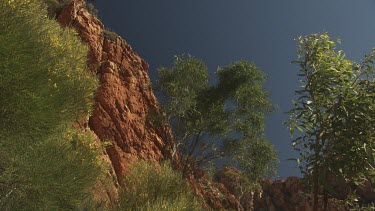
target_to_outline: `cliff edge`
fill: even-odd
[[[89,13],[84,0],[74,0],[68,2],[62,9],[57,18],[62,27],[71,27],[75,28],[82,40],[90,46],[88,61],[89,70],[97,74],[100,81],[100,86],[96,93],[94,110],[89,120],[88,125],[98,138],[98,143],[103,145],[106,149],[102,157],[108,164],[108,174],[94,190],[96,198],[103,203],[107,205],[115,203],[118,197],[118,184],[125,173],[130,162],[142,158],[158,164],[162,159],[171,159],[173,143],[163,143],[162,135],[164,128],[157,130],[147,118],[150,111],[161,114],[151,87],[150,80],[147,72],[149,65],[135,53],[127,43],[119,37],[113,38],[104,36],[104,26],[96,17]]]

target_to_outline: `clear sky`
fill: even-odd
[[[328,32],[332,38],[342,38],[341,48],[345,51],[348,58],[358,61],[375,46],[375,0],[229,0],[96,0],[95,5],[99,10],[99,15],[105,26],[116,32],[126,40],[140,56],[150,64],[150,71],[151,79],[155,79],[157,67],[171,65],[174,55],[185,53],[193,55],[205,61],[212,74],[219,66],[223,66],[237,60],[244,59],[252,61],[258,65],[269,77],[265,87],[271,94],[272,101],[279,106],[279,110],[267,118],[267,125],[266,136],[276,147],[279,154],[280,166],[278,173],[281,178],[299,174],[296,164],[285,159],[297,156],[291,145],[291,138],[286,127],[282,122],[288,119],[288,115],[283,113],[291,108],[291,100],[295,98],[294,93],[298,86],[297,75],[298,67],[290,64],[296,57],[296,43],[295,38],[313,33]]]

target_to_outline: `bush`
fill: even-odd
[[[40,1],[26,1],[16,0],[10,3],[6,0],[0,0],[1,9],[0,30],[0,137],[26,137],[36,139],[47,137],[54,133],[61,126],[70,123],[79,117],[89,115],[93,102],[94,92],[99,84],[95,76],[87,71],[87,61],[88,47],[80,41],[75,31],[71,29],[61,29],[58,23],[45,17],[46,12]]]
[[[140,161],[131,165],[129,174],[125,176],[123,184],[126,189],[121,191],[120,200],[120,210],[202,210],[202,204],[192,191],[186,181],[182,179],[182,175],[172,169],[169,163],[162,163],[159,170],[145,161]]]
[[[98,18],[99,11],[95,7],[92,3],[86,3],[86,7],[88,12],[93,16],[96,18]]]
[[[43,0],[43,1],[47,6],[48,13],[51,18],[57,18],[61,12],[61,11],[69,2],[69,0]],[[86,8],[88,12],[96,18],[98,18],[98,14],[99,12],[92,3],[86,2]]]
[[[115,41],[118,36],[119,38],[119,36],[116,32],[106,29],[104,31],[104,36],[108,38],[113,41]]]
[[[81,206],[82,202],[91,196],[86,191],[95,184],[102,171],[102,162],[99,158],[99,153],[94,144],[94,140],[90,134],[84,131],[72,129],[67,129],[63,135],[49,138],[51,139],[31,143],[27,140],[14,140],[4,148],[1,146],[0,154],[6,157],[4,170],[0,173],[0,206],[5,210],[49,210],[53,209],[64,210],[71,210],[77,207]]]
[[[68,127],[77,119],[87,117],[90,113],[93,100],[93,93],[97,87],[97,79],[87,71],[86,63],[88,51],[87,45],[82,44],[75,31],[69,29],[63,30],[57,22],[46,17],[47,12],[41,0],[26,1],[22,0],[0,0],[0,160],[0,206],[2,210],[70,210],[80,207],[82,201],[89,197],[87,191],[97,180],[102,170],[99,160],[99,151],[94,146],[94,140],[89,133]]]
[[[48,7],[48,11],[49,17],[53,18],[57,18],[59,15],[64,6],[70,1],[68,0],[43,0],[43,1]]]

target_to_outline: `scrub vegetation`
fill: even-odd
[[[57,22],[46,17],[46,9],[40,1],[9,0],[0,0],[0,7],[0,145],[0,206],[2,210],[68,210],[77,209],[82,206],[85,201],[89,201],[88,189],[92,187],[100,176],[102,171],[102,166],[99,156],[99,150],[95,147],[93,138],[88,132],[71,126],[79,120],[89,116],[93,102],[93,94],[98,85],[97,79],[87,71],[86,61],[88,49],[86,45],[82,44],[75,31],[68,29],[62,29]]]
[[[68,0],[43,0],[43,1],[47,6],[48,13],[51,18],[57,18],[59,15],[64,6],[70,1]]]
[[[120,198],[120,203],[119,210],[189,210],[193,211],[198,210],[202,210],[203,206],[200,200],[191,189],[186,180],[183,180],[180,173],[172,169],[171,165],[167,162],[162,163],[160,167],[158,168],[145,161],[140,161],[133,163],[130,167],[130,172],[125,177],[123,181],[123,187],[126,187],[121,191]]]
[[[115,41],[118,36],[119,38],[119,35],[115,32],[109,29],[105,29],[104,32],[104,36],[108,38],[112,41]]]
[[[296,91],[298,98],[294,103],[295,108],[290,111],[291,117],[288,123],[292,135],[295,129],[300,130],[292,143],[301,156],[296,160],[300,163],[300,169],[313,194],[314,210],[321,208],[327,211],[328,195],[334,196],[338,194],[334,189],[332,182],[332,177],[339,183],[354,187],[359,186],[366,182],[374,185],[375,179],[375,145],[374,141],[375,135],[375,94],[374,68],[375,50],[371,52],[359,63],[346,59],[343,51],[336,49],[336,43],[330,39],[327,33],[313,34],[299,39],[298,48],[298,58],[295,62],[300,68],[300,80],[302,84],[301,89]],[[347,194],[352,200],[350,208],[357,204],[354,189]],[[323,195],[323,200],[319,200],[318,195]]]
[[[68,0],[42,0],[47,6],[48,13],[49,17],[53,18],[57,18],[61,12],[61,11],[65,5],[66,6],[70,1]],[[99,11],[95,7],[93,4],[87,1],[86,2],[86,8],[88,12],[96,18],[98,18]]]

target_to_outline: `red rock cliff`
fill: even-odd
[[[72,27],[76,29],[81,39],[89,45],[90,49],[88,60],[90,70],[98,75],[100,82],[100,87],[97,92],[95,108],[89,122],[89,127],[99,138],[101,142],[110,142],[111,146],[107,147],[103,157],[109,161],[116,174],[114,183],[102,182],[92,191],[97,192],[97,200],[109,205],[116,202],[118,182],[127,170],[127,165],[135,159],[142,158],[158,163],[165,158],[171,158],[171,151],[173,143],[164,143],[162,137],[165,131],[156,131],[151,123],[146,121],[149,111],[155,111],[160,114],[156,99],[151,89],[150,80],[147,73],[149,65],[133,51],[130,45],[126,44],[120,37],[112,40],[104,36],[104,25],[87,11],[84,0],[75,0],[69,2],[62,10],[58,17],[59,23],[64,27]],[[234,196],[228,192],[223,184],[213,182],[208,179],[201,180],[191,177],[192,184],[197,194],[206,199],[207,205],[216,209],[240,209],[241,206]]]
[[[170,158],[172,144],[167,144],[162,141],[162,131],[156,131],[150,122],[146,121],[149,111],[155,111],[160,114],[156,99],[152,91],[149,77],[147,72],[149,65],[135,53],[127,43],[119,37],[114,40],[104,36],[104,29],[103,24],[86,10],[85,2],[82,0],[74,0],[67,4],[63,9],[57,19],[61,25],[75,28],[84,42],[90,46],[89,63],[90,70],[96,73],[100,80],[100,87],[96,94],[96,101],[94,111],[89,121],[89,125],[102,142],[109,142],[112,144],[107,147],[107,152],[118,178],[121,178],[126,170],[128,163],[136,159],[141,158],[149,160],[153,162],[158,162],[165,158]]]

